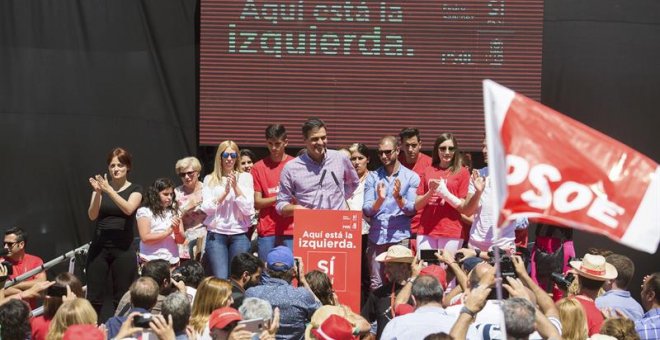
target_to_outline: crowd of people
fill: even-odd
[[[14,279],[43,264],[40,258],[26,253],[27,233],[16,226],[5,231],[0,279],[5,287],[0,294],[0,338],[5,339],[258,339],[605,339],[660,339],[660,272],[650,273],[643,279],[641,301],[636,301],[628,291],[636,267],[628,257],[601,249],[589,249],[578,259],[568,229],[537,224],[534,246],[527,245],[529,221],[523,217],[498,230],[492,214],[491,183],[487,168],[472,169],[470,154],[461,152],[456,136],[445,132],[435,139],[429,156],[422,152],[422,139],[417,128],[403,128],[397,136],[382,136],[374,153],[360,142],[337,150],[328,149],[328,128],[322,120],[312,117],[301,126],[305,147],[296,157],[286,154],[288,139],[285,126],[273,123],[264,130],[269,156],[257,161],[255,154],[230,140],[219,143],[211,171],[204,178],[201,162],[195,157],[182,158],[173,166],[182,183],[177,186],[168,178],[158,178],[145,189],[127,179],[133,164],[129,151],[116,147],[107,156],[108,173],[89,178],[92,194],[87,215],[96,224],[85,271],[86,287],[71,273],[60,273],[50,282],[44,272],[18,281]],[[304,260],[293,256],[294,211],[300,209],[362,210],[362,309],[353,310],[339,299],[327,272],[304,269]],[[102,316],[107,297],[111,297],[113,316]],[[370,161],[375,153],[381,166],[370,171]],[[42,301],[44,310],[37,316],[29,313]]]

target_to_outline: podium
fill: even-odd
[[[294,210],[294,255],[303,259],[305,273],[314,270],[319,270],[327,274],[332,282],[334,290],[338,297],[340,303],[348,306],[356,313],[360,313],[361,249],[362,212],[345,210]]]

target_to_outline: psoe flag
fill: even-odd
[[[494,181],[494,216],[499,216],[500,225],[518,217],[525,217],[605,235],[614,240],[633,248],[651,253],[656,252],[660,238],[660,168],[656,162],[627,146],[595,130],[541,104],[489,80],[484,80],[483,84],[489,167],[490,175]]]

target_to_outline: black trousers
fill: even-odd
[[[104,301],[107,294],[106,289],[108,282],[109,274],[112,278],[112,291],[113,311],[116,309],[121,298],[128,290],[133,281],[137,278],[137,259],[135,250],[131,245],[125,249],[110,247],[105,247],[92,244],[89,251],[86,276],[87,278],[87,298],[95,309],[100,318]]]

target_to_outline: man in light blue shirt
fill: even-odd
[[[380,139],[377,154],[383,165],[375,171],[371,172],[366,179],[363,209],[364,215],[371,218],[371,226],[369,230],[367,252],[370,270],[370,286],[372,290],[382,286],[383,274],[381,264],[374,260],[378,254],[386,251],[391,246],[408,240],[410,236],[410,221],[415,212],[414,206],[417,189],[420,183],[419,176],[414,172],[401,165],[398,159],[399,147],[397,138],[393,136],[387,136]]]
[[[642,306],[633,298],[631,297],[631,293],[627,290],[630,282],[633,277],[635,268],[633,261],[625,255],[613,254],[606,257],[606,262],[614,266],[617,271],[617,278],[606,282],[604,288],[606,292],[595,300],[596,307],[601,310],[609,308],[613,310],[619,310],[624,313],[627,317],[634,321],[640,319],[644,314]]]

